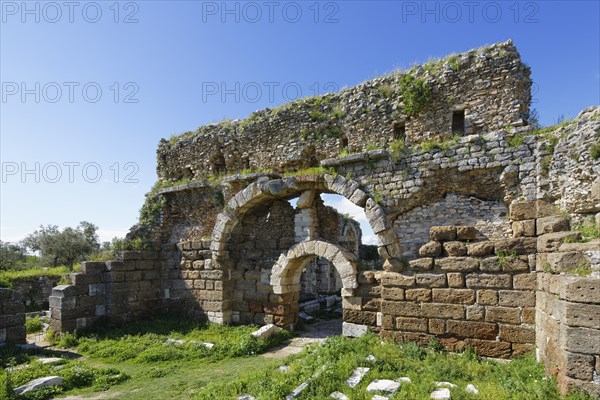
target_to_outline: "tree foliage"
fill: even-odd
[[[55,266],[62,264],[66,265],[72,270],[75,263],[84,259],[89,255],[99,250],[100,246],[96,232],[98,228],[93,224],[83,220],[76,228],[67,227],[60,231],[56,225],[40,226],[40,229],[27,236],[22,242],[23,246],[32,251],[39,251],[44,261]]]
[[[5,242],[0,241],[0,270],[4,270],[8,268],[13,267],[25,259],[25,253],[24,248],[17,244]]]

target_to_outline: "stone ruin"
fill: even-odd
[[[586,109],[573,121],[539,132],[528,126],[531,82],[529,71],[510,40],[371,80],[334,94],[299,100],[274,109],[259,110],[244,120],[224,121],[160,142],[157,153],[158,185],[148,194],[137,224],[127,238],[140,238],[145,249],[121,252],[117,261],[83,263],[81,272],[71,274],[71,284],[55,287],[50,300],[52,329],[68,332],[101,321],[120,323],[166,313],[227,324],[274,324],[291,329],[297,324],[304,269],[316,260],[335,269],[343,305],[343,335],[358,336],[370,330],[388,339],[426,343],[435,338],[452,351],[473,347],[482,356],[512,358],[535,348],[548,373],[556,376],[563,393],[578,387],[600,397],[600,241],[581,242],[581,233],[570,229],[582,223],[600,224],[599,106]],[[377,240],[378,261],[367,263],[362,258],[359,227],[323,204],[320,194],[339,194],[363,209]],[[305,289],[315,281],[304,277]],[[296,208],[288,200],[298,198]]]

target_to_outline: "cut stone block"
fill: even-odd
[[[468,384],[465,389],[466,392],[477,395],[479,392],[477,388],[472,384]]]
[[[346,382],[349,387],[353,388],[357,386],[362,380],[365,375],[367,374],[370,369],[371,368],[363,367],[357,367],[352,374],[347,380]]]
[[[57,376],[49,376],[47,377],[42,377],[31,381],[24,385],[18,387],[14,389],[15,394],[20,395],[32,391],[45,387],[54,386],[62,386],[63,382],[61,377]]]
[[[273,324],[269,324],[262,327],[256,331],[252,333],[252,336],[256,338],[268,338],[280,332],[280,328]]]
[[[342,335],[348,337],[360,337],[366,334],[368,330],[368,329],[367,325],[357,324],[345,322],[343,322],[342,327]]]
[[[430,398],[436,400],[450,400],[451,398],[451,393],[449,389],[447,388],[439,388],[435,390],[430,394]]]
[[[366,391],[370,393],[373,392],[381,392],[389,394],[393,394],[400,388],[401,384],[398,382],[391,380],[383,379],[379,379],[372,382],[367,386]]]
[[[339,400],[349,400],[349,398],[347,396],[340,392],[337,391],[330,394],[330,397]]]

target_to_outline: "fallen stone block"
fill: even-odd
[[[436,400],[450,400],[451,398],[451,393],[449,389],[447,388],[439,388],[435,390],[430,394],[430,398]]]
[[[367,386],[366,391],[370,393],[373,392],[381,392],[389,394],[393,394],[400,388],[401,384],[398,382],[391,380],[383,379],[379,379],[373,381]]]
[[[343,322],[342,327],[342,335],[348,337],[360,337],[366,334],[368,330],[368,329],[367,325],[355,324],[353,323]]]
[[[439,381],[441,382],[434,382],[435,386],[438,388],[455,388],[458,386],[454,384],[453,383],[444,381]]]
[[[63,382],[61,377],[57,376],[50,376],[46,377],[43,377],[35,379],[31,381],[24,385],[18,387],[14,389],[15,394],[20,395],[32,391],[45,387],[54,386],[62,386]]]
[[[347,396],[340,392],[337,391],[330,394],[330,397],[339,400],[349,400],[349,398]]]
[[[256,331],[252,333],[252,336],[256,338],[268,338],[279,333],[280,329],[280,328],[273,324],[269,324],[262,327]]]
[[[468,384],[466,388],[465,389],[466,392],[477,395],[479,392],[477,388],[472,384]]]
[[[347,380],[346,382],[349,387],[353,388],[357,386],[362,380],[365,375],[367,374],[370,369],[371,368],[363,367],[357,367],[352,374]]]
[[[238,397],[238,400],[255,400],[257,399],[249,394],[243,394]]]

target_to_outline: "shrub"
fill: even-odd
[[[36,316],[32,318],[31,317],[27,317],[25,323],[26,331],[29,335],[29,333],[34,333],[42,331],[42,321],[41,321],[39,316]]]
[[[590,148],[590,155],[593,160],[597,160],[600,159],[600,142],[596,143],[594,143]]]

